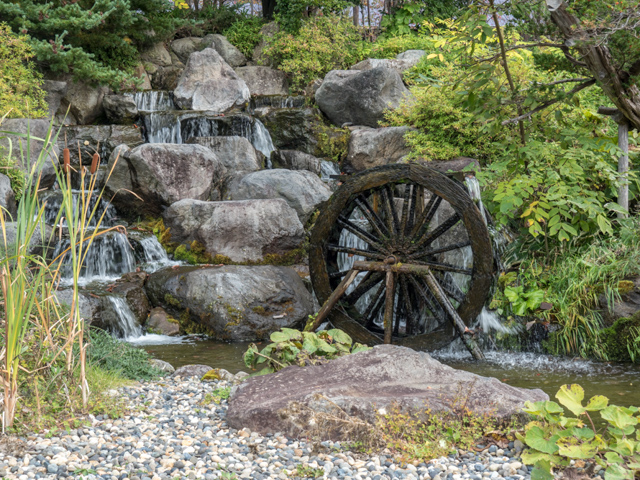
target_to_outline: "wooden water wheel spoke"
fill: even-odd
[[[406,234],[407,223],[409,215],[410,207],[410,202],[413,189],[413,185],[405,185],[403,199],[401,214],[399,233],[399,239],[401,243],[403,241]]]
[[[414,244],[410,247],[409,252],[413,252],[422,246],[426,244],[430,244],[444,234],[454,226],[460,221],[460,217],[458,213],[455,213],[431,232],[425,236],[421,238],[416,238]]]
[[[433,249],[429,249],[420,251],[410,254],[407,258],[411,260],[431,256],[438,254],[447,252],[471,246],[471,244],[468,240],[467,242],[463,242],[444,246],[439,248]]]
[[[389,232],[384,224],[373,208],[369,204],[366,199],[363,195],[359,195],[355,200],[360,210],[367,219],[372,227],[377,231],[381,238],[389,238]]]
[[[353,290],[352,292],[348,294],[344,297],[343,301],[348,304],[354,304],[367,292],[381,281],[383,280],[384,276],[381,272],[368,272],[367,273]]]
[[[424,208],[410,235],[412,239],[413,238],[418,238],[422,236],[427,230],[429,225],[440,205],[443,199],[436,195],[432,195],[428,203]]]
[[[352,255],[356,255],[368,258],[380,260],[384,260],[387,256],[387,255],[374,251],[366,250],[359,249],[351,247],[347,247],[334,244],[328,244],[326,248],[328,250],[340,253],[344,253]]]
[[[344,328],[355,341],[373,344],[397,340],[406,343],[408,337],[422,338],[434,331],[440,345],[446,336],[442,329],[448,321],[471,322],[480,312],[488,294],[493,271],[493,257],[489,233],[482,217],[463,185],[445,175],[418,164],[395,164],[375,168],[348,177],[335,192],[318,217],[310,236],[310,274],[318,300],[324,304],[338,286],[350,278],[350,270],[359,272],[348,289],[344,289],[339,302],[342,307],[327,311],[329,320],[338,328]]]
[[[379,239],[373,236],[371,233],[367,232],[349,220],[343,217],[337,218],[337,223],[364,241],[368,243],[370,247],[375,249],[379,251],[387,252],[387,249],[379,243]]]
[[[428,266],[434,270],[444,271],[447,272],[458,273],[466,275],[472,275],[474,270],[467,268],[458,266],[446,263],[425,261],[421,260],[412,260],[412,264]]]
[[[387,215],[389,215],[391,219],[393,231],[396,237],[399,235],[399,222],[396,209],[395,202],[395,196],[392,189],[389,185],[385,185],[383,189],[385,200],[385,207],[387,211]]]

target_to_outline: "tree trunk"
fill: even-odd
[[[273,18],[273,15],[276,4],[276,0],[261,0],[262,2],[262,10],[263,18],[270,20],[274,19]]]
[[[354,6],[353,9],[353,24],[356,26],[360,25],[359,24],[359,13],[360,9],[358,6]]]
[[[551,19],[559,28],[565,38],[565,44],[578,50],[581,55],[581,59],[592,73],[604,92],[628,121],[631,128],[640,130],[640,90],[636,84],[624,84],[629,73],[616,70],[609,49],[603,45],[593,45],[592,38],[576,36],[575,27],[580,25],[579,20],[567,11],[566,4],[560,0],[545,0],[551,12]]]

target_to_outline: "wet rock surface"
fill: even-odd
[[[292,268],[271,266],[228,266],[217,267],[185,267],[164,269],[151,275],[146,287],[147,292],[154,305],[160,305],[177,318],[183,330],[206,333],[220,340],[237,341],[253,341],[268,338],[271,333],[283,327],[300,328],[313,311],[313,299],[299,276]]]
[[[325,428],[321,431],[313,431],[313,414],[319,412],[331,412],[336,406],[348,414],[372,423],[378,410],[393,404],[417,411],[428,409],[433,412],[450,411],[457,401],[464,401],[467,409],[478,414],[487,414],[499,418],[508,418],[519,413],[525,401],[548,400],[548,396],[539,389],[531,390],[512,387],[496,379],[454,369],[439,362],[427,354],[418,352],[405,347],[382,345],[367,351],[339,358],[324,365],[307,367],[289,367],[267,377],[251,378],[241,385],[230,400],[228,422],[234,428],[248,428],[263,434],[281,432],[296,436],[314,433],[329,438],[342,438],[341,428]]]
[[[103,102],[103,107],[108,120],[113,123],[120,124],[132,124],[138,115],[138,110],[134,101],[130,96],[120,95],[105,95]]]
[[[304,231],[295,211],[282,199],[260,200],[209,202],[190,200],[182,200],[171,205],[164,214],[165,225],[170,228],[172,241],[189,244],[194,241],[199,242],[210,255],[223,255],[237,262],[262,261],[267,254],[281,255],[299,247],[303,239]]]

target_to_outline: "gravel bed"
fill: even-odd
[[[439,480],[530,479],[529,469],[518,460],[519,442],[504,450],[492,446],[480,453],[460,452],[456,455],[416,465],[401,464],[384,455],[365,456],[347,451],[338,443],[326,442],[319,444],[289,439],[279,434],[263,436],[245,430],[239,431],[229,429],[225,422],[227,402],[204,404],[205,397],[217,388],[231,386],[227,381],[202,382],[196,378],[188,379],[177,377],[127,387],[113,393],[121,396],[131,404],[133,413],[117,420],[90,416],[87,426],[54,435],[38,434],[24,438],[24,454],[14,456],[0,453],[0,478],[25,480],[34,478],[47,479],[63,478],[112,480],[255,479],[279,479],[312,478],[316,475],[329,479],[359,480],[364,479],[428,479]]]

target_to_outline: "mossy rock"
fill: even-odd
[[[629,351],[628,346],[633,344],[637,337],[636,335],[640,332],[640,311],[629,318],[622,318],[616,321],[612,326],[599,331],[598,342],[609,361],[631,362],[631,358]],[[637,344],[639,350],[640,344]]]
[[[220,374],[219,369],[212,369],[204,375],[201,379],[203,381],[213,381],[220,380],[223,378]]]

